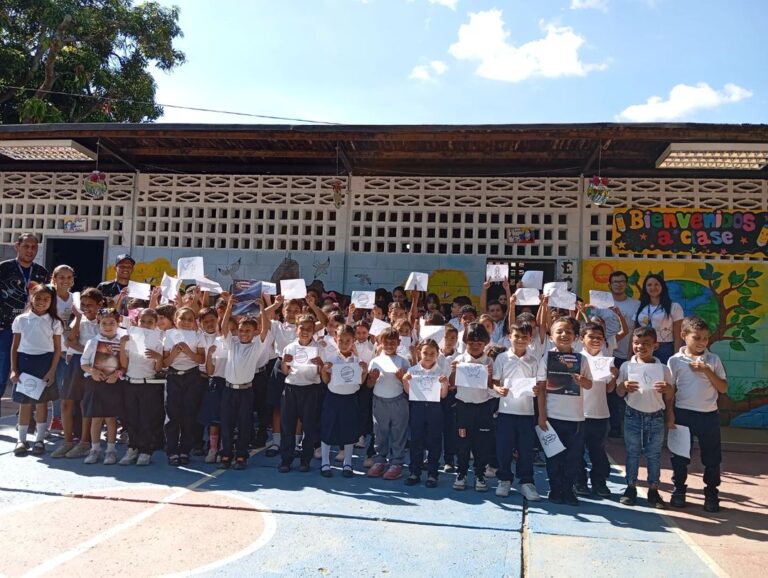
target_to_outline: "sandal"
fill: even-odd
[[[342,473],[343,477],[347,478],[351,478],[355,476],[354,475],[353,468],[350,466],[344,466],[343,469]]]
[[[181,462],[180,463],[180,459],[178,455],[172,455],[168,457],[168,464],[172,466],[179,466]]]
[[[321,467],[321,475],[326,478],[330,478],[334,476],[329,465],[326,465]]]
[[[41,441],[37,441],[33,444],[31,453],[34,455],[39,456],[44,454],[45,452],[45,447],[43,442]]]
[[[15,447],[13,451],[14,455],[18,457],[26,456],[29,449],[29,445],[25,442],[18,442]]]

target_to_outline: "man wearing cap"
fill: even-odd
[[[128,254],[121,254],[116,257],[115,262],[116,277],[114,281],[107,281],[100,283],[97,287],[105,297],[116,298],[128,286],[135,264],[135,260]],[[123,303],[121,314],[127,314],[127,299]]]
[[[16,258],[0,262],[0,397],[4,394],[6,385],[10,374],[10,354],[13,337],[12,330],[13,320],[23,311],[26,306],[30,289],[34,285],[47,282],[49,277],[48,271],[39,264],[33,263],[38,251],[38,239],[33,233],[21,233],[15,242]]]

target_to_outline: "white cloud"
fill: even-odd
[[[459,60],[480,60],[476,73],[480,76],[489,79],[510,82],[518,82],[534,76],[553,78],[564,76],[583,76],[593,70],[604,70],[608,65],[585,64],[580,60],[579,50],[585,41],[570,27],[551,24],[542,25],[546,35],[541,39],[528,42],[517,47],[508,42],[509,33],[505,28],[501,10],[494,9],[484,12],[470,13],[470,21],[459,28],[459,41],[449,46],[449,53]]]
[[[411,79],[425,81],[436,81],[436,76],[439,76],[443,74],[448,70],[448,66],[444,61],[435,60],[425,65],[418,65],[413,68],[409,77]]]
[[[600,10],[606,12],[608,5],[608,0],[571,0],[571,4],[570,6],[571,10],[588,9],[595,9]]]
[[[719,91],[712,88],[706,83],[699,83],[694,86],[683,84],[676,85],[671,89],[667,101],[658,96],[652,96],[643,104],[632,105],[624,109],[616,118],[623,121],[638,122],[670,121],[682,119],[698,110],[715,108],[721,105],[739,102],[754,95],[751,91],[733,84],[727,84]]]
[[[429,4],[435,4],[444,6],[449,8],[452,10],[456,10],[458,2],[458,0],[429,0]]]

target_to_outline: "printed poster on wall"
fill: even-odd
[[[747,210],[739,211],[716,209],[686,209],[660,208],[656,209],[615,209],[613,213],[613,233],[612,240],[614,253],[671,254],[689,254],[759,256],[768,256],[768,212]]]

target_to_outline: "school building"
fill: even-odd
[[[102,124],[0,126],[0,256],[13,255],[12,240],[21,232],[34,231],[43,238],[38,260],[49,267],[65,262],[76,268],[79,285],[89,285],[111,276],[114,256],[128,252],[137,260],[134,279],[158,283],[164,272],[173,273],[178,257],[203,255],[208,275],[226,287],[236,278],[274,280],[300,277],[339,292],[401,285],[412,270],[430,274],[429,289],[445,301],[462,294],[478,297],[488,263],[508,266],[512,280],[527,270],[544,270],[546,280],[568,280],[578,294],[606,287],[610,272],[625,270],[635,297],[645,273],[663,271],[675,300],[713,326],[713,350],[723,358],[729,374],[729,393],[722,401],[723,422],[746,427],[768,427],[768,169],[768,125],[642,124],[605,124],[428,126],[126,125]]]

